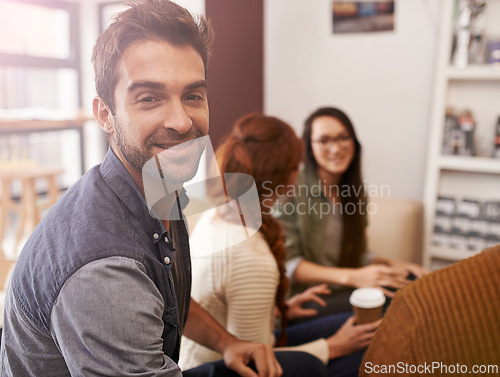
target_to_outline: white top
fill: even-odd
[[[250,237],[246,237],[242,226],[224,221],[212,211],[204,214],[197,223],[190,237],[193,279],[191,296],[225,328],[239,339],[274,345],[275,296],[279,282],[279,272],[276,262],[266,241],[260,232],[249,231]],[[202,346],[183,336],[181,347],[179,365],[184,370],[198,366],[205,362],[221,359],[221,355]],[[328,344],[325,339],[320,339],[300,346],[279,348],[280,350],[299,351],[307,352],[319,358],[326,364],[329,358]]]

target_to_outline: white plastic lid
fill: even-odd
[[[350,297],[349,301],[351,305],[358,308],[367,309],[376,308],[381,306],[385,304],[386,299],[383,291],[377,288],[360,288],[353,291]]]

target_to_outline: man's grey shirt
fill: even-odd
[[[67,191],[43,219],[28,240],[17,262],[7,294],[1,350],[1,376],[181,376],[177,361],[182,329],[188,312],[191,277],[187,231],[183,220],[171,221],[172,235],[168,233],[160,220],[150,215],[146,201],[124,166],[110,149],[102,165],[92,169]],[[177,298],[173,274],[179,289],[184,296]],[[182,207],[187,203],[185,195],[181,194]]]

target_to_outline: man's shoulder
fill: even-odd
[[[100,172],[100,164],[93,167],[69,187],[56,204],[70,201],[72,198],[79,197],[84,200],[92,195],[92,194],[97,193],[103,189],[101,187],[104,181]]]
[[[491,284],[495,285],[500,283],[500,244],[499,244],[466,259],[464,259],[449,266],[435,271],[428,275],[416,281],[410,285],[411,290],[418,290],[425,286],[437,286],[441,287],[444,285],[449,286],[449,291],[457,292],[465,287],[468,289],[472,286],[478,284]],[[462,287],[461,282],[465,282]]]
[[[97,165],[70,187],[44,217],[28,239],[18,259],[12,282],[18,299],[34,322],[48,331],[51,307],[65,281],[77,271],[89,263],[104,258],[116,256],[124,256],[142,260],[146,247],[141,236],[141,227],[108,185],[104,181],[99,170]]]
[[[78,222],[81,226],[82,224],[88,222],[87,226],[99,222],[102,217],[107,218],[114,213],[118,213],[121,207],[119,198],[104,180],[100,172],[100,164],[91,169],[67,190],[50,210],[47,217],[52,224],[63,223],[68,225],[74,221]]]
[[[478,254],[431,273],[418,279],[398,292],[390,307],[404,305],[414,314],[416,320],[425,325],[429,319],[428,313],[448,313],[444,318],[450,313],[455,313],[458,307],[464,307],[473,302],[476,307],[487,307],[490,301],[498,301],[500,294],[498,287],[500,283],[500,244]]]

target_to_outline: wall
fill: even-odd
[[[424,173],[427,151],[428,124],[430,117],[434,63],[440,3],[434,0],[395,0],[395,31],[369,34],[332,34],[331,0],[265,0],[265,102],[264,109],[268,114],[280,117],[290,122],[300,134],[304,119],[319,106],[334,105],[345,110],[351,117],[364,148],[364,170],[367,183],[374,186],[390,185],[392,196],[404,197],[422,200]]]
[[[264,112],[281,117],[291,123],[300,134],[303,121],[310,112],[322,105],[335,105],[344,109],[352,118],[364,147],[365,176],[367,183],[375,186],[390,185],[391,195],[422,200],[433,81],[435,44],[440,3],[432,0],[396,0],[396,30],[392,33],[356,34],[332,34],[331,17],[331,0],[264,0]],[[97,36],[97,6],[94,1],[81,1],[82,16],[85,20],[85,31],[82,35],[82,54],[84,74],[84,107],[91,110],[90,103],[94,94],[93,75],[89,62],[91,50]],[[178,0],[181,5],[188,6],[196,13],[205,13],[205,0]],[[98,146],[94,146],[87,162],[88,167],[101,160]],[[95,140],[100,131],[90,126],[88,140]]]
[[[210,136],[215,149],[228,134],[235,120],[248,113],[263,112],[263,0],[206,0],[206,14],[214,27],[215,33],[213,48],[213,55],[208,68],[209,97],[210,111]]]

